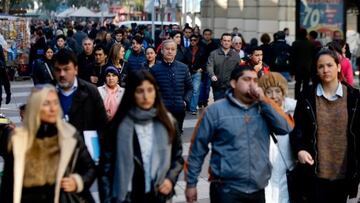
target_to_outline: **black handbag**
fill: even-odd
[[[301,175],[299,173],[299,169],[297,166],[297,164],[291,171],[290,168],[288,166],[284,157],[279,146],[278,141],[276,137],[272,132],[271,135],[271,136],[274,142],[279,150],[279,153],[287,169],[286,172],[287,183],[289,196],[290,203],[297,203],[302,202],[301,199],[302,199],[301,196],[300,191],[302,191],[300,184],[299,185],[300,181],[299,178],[301,178]]]
[[[77,193],[71,192],[67,192],[61,191],[60,196],[60,203],[85,203],[86,201],[81,198]],[[76,149],[74,153],[72,162],[70,167],[66,172],[66,174],[67,176],[74,172],[75,167],[79,152],[79,149]]]

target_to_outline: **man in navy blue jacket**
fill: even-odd
[[[180,62],[175,60],[177,48],[176,42],[170,39],[163,41],[162,46],[161,52],[163,56],[163,61],[160,63],[155,65],[150,71],[153,75],[157,82],[159,86],[162,98],[165,105],[169,112],[171,112],[177,121],[179,129],[182,131],[183,122],[185,117],[185,113],[186,105],[189,104],[192,95],[193,89],[191,77],[188,67],[184,64]]]

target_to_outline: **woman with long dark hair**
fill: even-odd
[[[100,185],[99,189],[102,202],[157,202],[162,203],[171,198],[174,193],[174,189],[178,176],[182,169],[183,164],[181,140],[173,119],[166,109],[160,98],[159,89],[153,76],[145,70],[131,72],[127,80],[125,92],[117,112],[111,122],[106,135],[105,147],[104,147],[100,162]]]
[[[53,69],[54,61],[53,62],[54,51],[52,47],[48,46],[45,50],[45,51],[44,55],[42,59],[37,59],[33,65],[32,76],[34,84],[34,85],[41,84],[53,84],[55,83],[53,73],[54,73]]]
[[[318,54],[316,60],[316,68],[318,80],[309,90],[305,90],[299,98],[294,114],[295,122],[295,127],[290,136],[292,148],[300,164],[299,169],[304,177],[300,177],[304,184],[302,187],[310,203],[317,203],[321,202],[334,203],[345,203],[348,197],[356,197],[360,178],[360,169],[359,165],[360,155],[360,138],[359,91],[353,88],[349,84],[340,81],[341,73],[340,61],[336,52],[328,49],[322,49]]]

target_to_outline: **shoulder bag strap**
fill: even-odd
[[[49,74],[51,79],[54,80],[54,78],[50,69],[46,62],[45,61],[45,66]]]
[[[279,151],[279,153],[288,171],[289,169],[290,171],[290,169],[287,164],[285,159],[282,153],[277,139],[275,134],[273,133],[270,134]]]

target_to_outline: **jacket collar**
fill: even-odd
[[[14,158],[14,174],[13,197],[13,203],[21,203],[21,197],[23,184],[23,180],[25,167],[25,162],[27,149],[27,145],[29,140],[27,130],[24,128],[16,128],[14,133],[11,138],[11,142],[12,150]],[[77,140],[73,136],[76,132],[75,128],[65,122],[58,125],[62,125],[63,131],[58,133],[60,148],[60,159],[57,173],[55,191],[55,197],[54,202],[57,203],[59,202],[60,190],[60,185],[62,177],[65,175],[66,169],[74,151],[77,144]]]
[[[355,89],[346,83],[342,82],[340,83],[345,86],[346,86],[347,92],[347,105],[349,116],[349,118],[351,118],[353,114],[358,107],[357,106],[359,95],[359,91]],[[309,89],[304,91],[300,96],[300,98],[304,98],[305,101],[310,105],[311,105],[313,111],[316,112],[316,90],[317,84],[313,84]]]
[[[251,108],[259,102],[254,102],[253,104],[249,105],[247,105],[243,103],[234,97],[233,91],[232,89],[228,89],[226,95],[226,99],[233,105],[243,109],[249,109]]]

